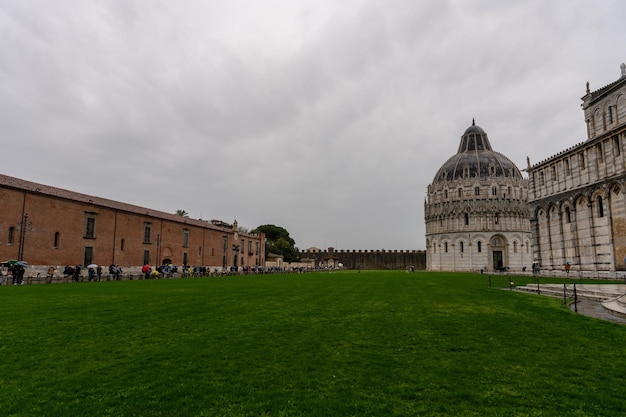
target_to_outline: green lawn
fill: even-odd
[[[487,276],[464,273],[347,272],[0,287],[0,416],[502,416],[626,416],[626,395],[622,382],[626,369],[626,327],[575,314],[555,299],[499,290],[509,284],[505,277],[495,277],[490,288]]]

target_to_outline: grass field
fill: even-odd
[[[509,285],[505,277],[497,277],[490,288],[486,276],[467,274],[348,271],[337,273],[321,273],[0,287],[0,416],[501,416],[626,416],[626,393],[622,382],[626,369],[626,327],[575,314],[558,300],[497,289]]]

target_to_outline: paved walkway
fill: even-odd
[[[578,284],[577,289],[579,296],[579,301],[575,307],[573,303],[568,306],[573,311],[577,311],[579,314],[626,325],[626,317],[611,313],[601,303],[616,298],[626,293],[626,284]],[[563,291],[563,284],[540,284],[540,294],[543,295],[560,297]],[[517,287],[516,290],[534,293],[537,294],[537,287],[533,283],[522,287]],[[567,284],[568,290],[568,297],[572,297],[573,285]]]
[[[576,308],[578,313],[583,315],[592,317],[617,323],[621,324],[626,325],[626,319],[612,314],[603,307],[601,302],[586,300],[580,300],[576,307],[571,303],[570,308],[573,312]]]

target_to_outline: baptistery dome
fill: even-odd
[[[441,167],[438,171],[434,179],[435,182],[441,180],[451,180],[462,177],[488,177],[493,175],[497,176],[512,177],[521,177],[520,171],[512,161],[500,153],[493,151],[487,135],[484,130],[473,122],[471,127],[467,128],[462,137],[457,153],[448,159]]]
[[[429,187],[424,209],[426,226],[427,268],[431,270],[450,270],[457,271],[530,270],[532,262],[530,223],[528,200],[528,182],[514,163],[504,155],[494,151],[484,130],[473,123],[462,135],[457,153],[442,164]]]

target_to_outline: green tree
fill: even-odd
[[[188,213],[184,210],[182,209],[178,209],[175,214],[184,217],[189,217]]]
[[[260,232],[265,234],[266,240],[266,253],[272,253],[282,255],[286,263],[287,262],[291,262],[298,261],[300,258],[299,250],[295,245],[295,240],[289,236],[289,232],[285,229],[279,226],[266,224],[266,225],[259,226],[252,232]]]

